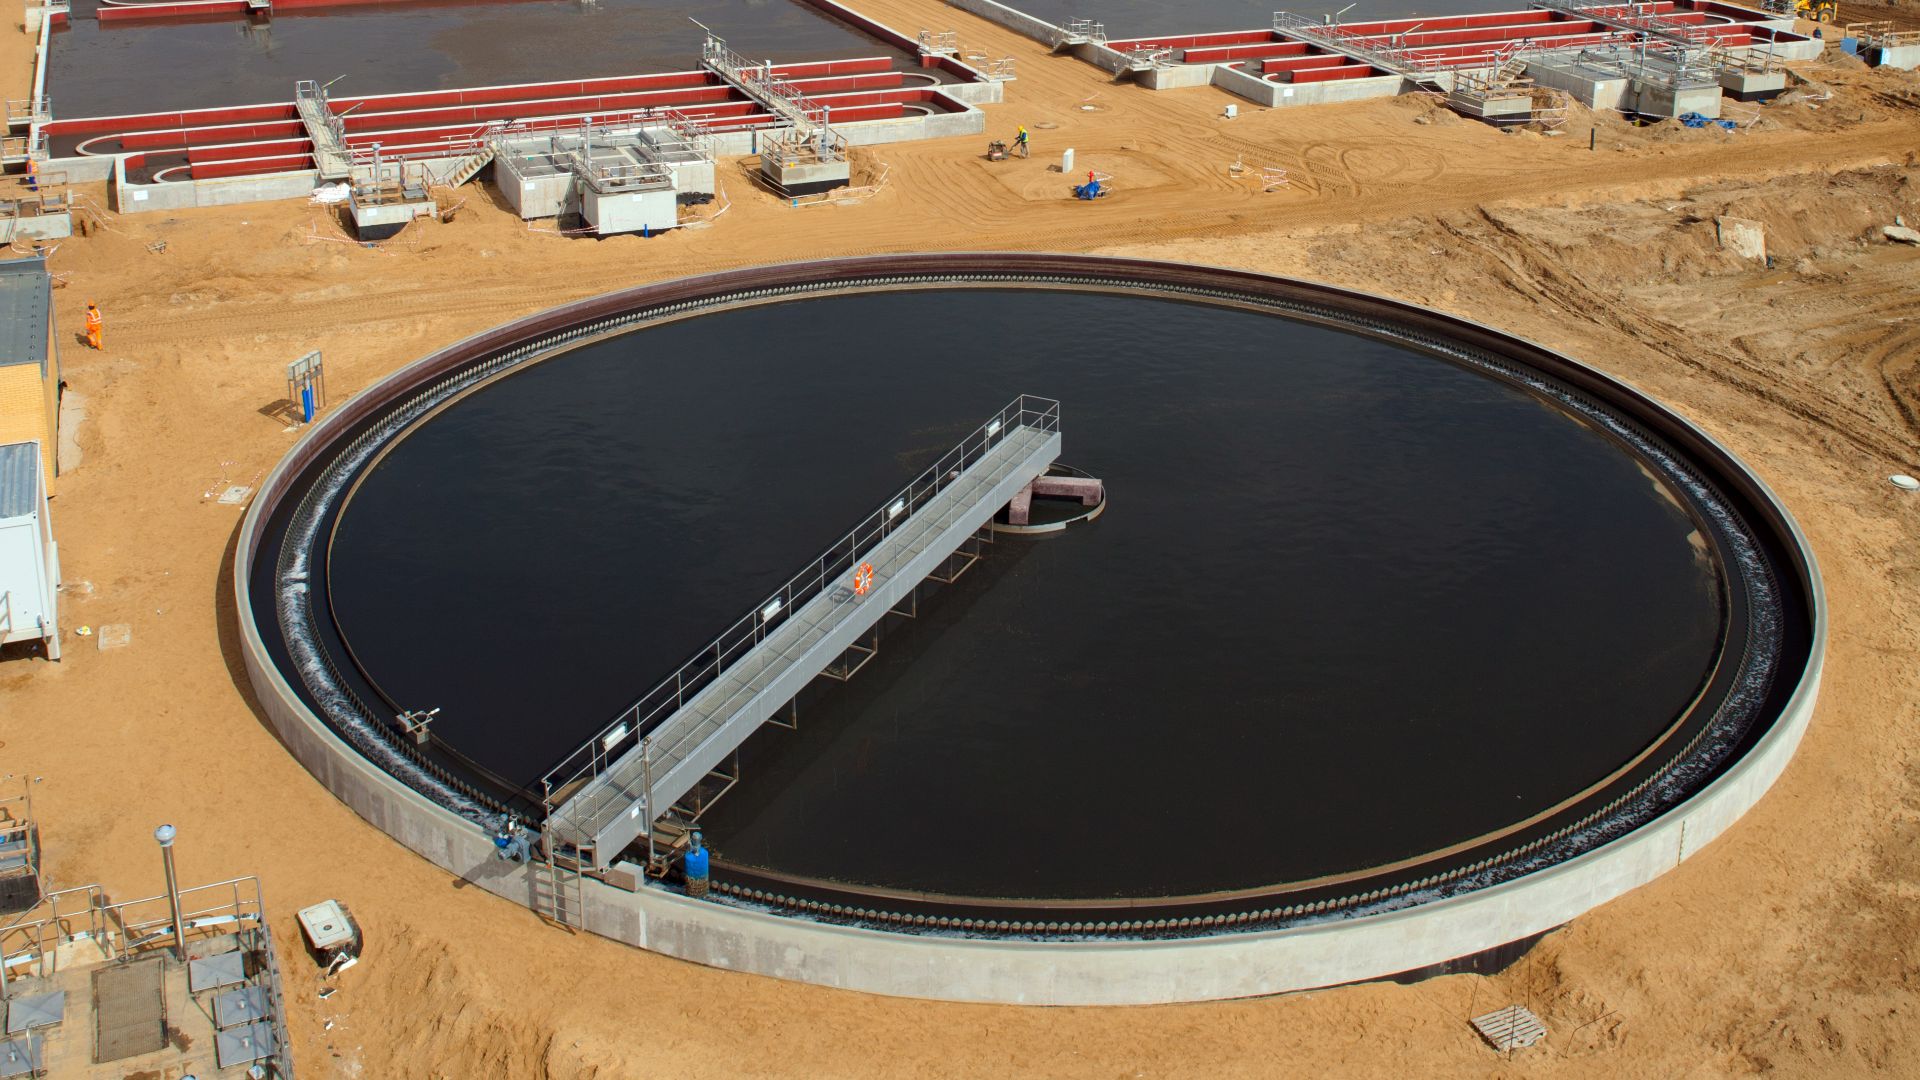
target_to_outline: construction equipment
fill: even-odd
[[[1110,184],[1090,173],[1088,183],[1073,186],[1073,195],[1076,199],[1090,201],[1104,197],[1111,192]]]
[[[1774,14],[1789,15],[1822,23],[1835,23],[1838,17],[1838,0],[1765,0],[1765,9]]]
[[[1007,143],[1003,140],[996,139],[990,142],[986,153],[986,161],[1004,161],[1008,159],[1009,155]]]

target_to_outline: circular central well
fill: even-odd
[[[504,794],[526,788],[1018,392],[1061,400],[1064,460],[1105,481],[1114,509],[1050,539],[1002,537],[973,570],[888,626],[875,660],[846,685],[821,683],[800,702],[798,731],[764,728],[745,747],[742,780],[700,820],[722,870],[767,879],[989,899],[1087,900],[1194,896],[1349,878],[1519,834],[1618,776],[1676,731],[1714,675],[1731,614],[1718,541],[1692,504],[1635,451],[1540,392],[1391,342],[1238,308],[1099,291],[928,287],[749,305],[594,340],[481,385],[407,430],[353,488],[327,541],[323,590],[341,651],[394,710],[439,708],[433,738]]]

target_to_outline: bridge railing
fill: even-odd
[[[1415,47],[1405,46],[1405,33],[1399,35],[1356,32],[1339,24],[1318,22],[1290,12],[1274,12],[1273,29],[1282,35],[1319,44],[1333,51],[1363,60],[1377,68],[1421,80],[1430,78],[1446,64],[1438,56]]]
[[[759,90],[765,103],[805,135],[811,135],[814,128],[829,127],[827,108],[807,96],[793,84],[778,77],[771,61],[753,62],[730,49],[722,39],[710,35],[703,44],[702,55],[703,61],[718,72],[744,86]]]
[[[862,555],[911,520],[914,513],[947,488],[1015,428],[1028,427],[1058,432],[1061,411],[1057,400],[1021,395],[995,413],[935,462],[680,667],[609,722],[589,741],[550,770],[541,782],[548,813],[604,771],[669,716],[681,708],[763,640],[770,628],[818,595],[846,581]]]

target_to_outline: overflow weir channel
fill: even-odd
[[[615,292],[493,329],[396,372],[319,418],[263,485],[242,528],[234,575],[243,653],[263,710],[291,753],[360,815],[449,872],[564,924],[701,963],[871,992],[959,1000],[1068,1004],[1168,1002],[1264,994],[1441,968],[1525,942],[1670,869],[1734,823],[1784,769],[1813,711],[1826,635],[1818,570],[1792,518],[1739,460],[1660,404],[1573,360],[1454,315],[1312,283],[1214,268],[1057,254],[872,256],[738,271]],[[1125,496],[1116,511],[1066,530],[1020,534],[1001,509],[1040,475],[1096,477]],[[711,849],[709,889],[682,880],[694,828]],[[1071,411],[1072,465],[1060,460],[1060,408],[1023,389],[1047,389]]]

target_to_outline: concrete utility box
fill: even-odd
[[[1634,109],[1640,116],[1658,119],[1669,119],[1692,113],[1709,118],[1717,118],[1721,115],[1723,94],[1719,83],[1701,87],[1676,87],[1658,82],[1636,80],[1634,86],[1636,96]]]
[[[792,196],[812,194],[848,186],[850,182],[850,163],[843,158],[838,160],[807,157],[789,157],[773,154],[763,154],[761,172],[781,191]]]
[[[1742,102],[1768,101],[1785,91],[1787,84],[1787,74],[1784,69],[1760,70],[1744,70],[1727,68],[1718,73],[1718,82],[1725,95]]]
[[[60,654],[57,609],[59,577],[57,550],[52,535],[39,442],[0,444],[0,644],[38,640],[44,641],[48,657],[57,660]]]
[[[505,199],[522,219],[580,217],[598,235],[670,229],[678,225],[678,204],[710,199],[716,187],[712,155],[707,149],[665,127],[563,131],[516,139],[503,146],[494,162],[495,181]]]
[[[678,202],[675,190],[670,186],[657,190],[600,192],[590,185],[584,185],[580,195],[581,214],[587,225],[601,236],[646,231],[657,232],[675,227],[678,222]]]
[[[1531,90],[1458,86],[1447,95],[1447,104],[1457,113],[1491,123],[1524,123],[1532,120],[1534,105]]]
[[[1879,45],[1868,50],[1866,62],[1873,66],[1884,66],[1904,70],[1914,70],[1920,67],[1920,41],[1893,45]]]
[[[392,237],[417,217],[431,217],[437,214],[437,205],[431,193],[424,170],[413,163],[389,163],[375,166],[372,175],[354,178],[349,202],[356,235],[362,241],[377,241]]]
[[[317,951],[330,952],[352,944],[356,936],[355,928],[338,902],[334,900],[327,900],[298,911],[298,918],[310,943]]]
[[[568,216],[580,210],[575,178],[569,166],[552,148],[552,139],[522,147],[517,146],[502,152],[494,162],[494,182],[507,202],[523,220]]]

